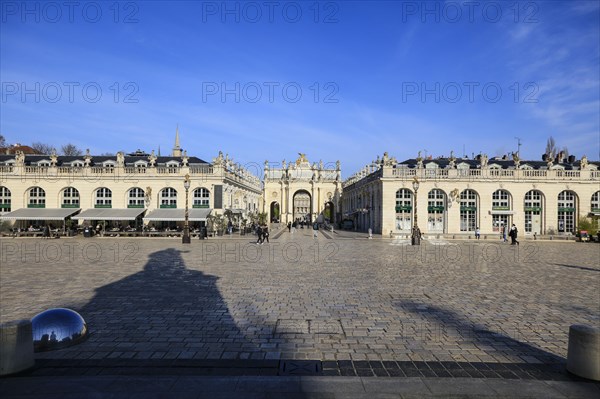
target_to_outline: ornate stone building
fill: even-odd
[[[227,210],[237,213],[259,212],[262,206],[262,187],[260,179],[221,153],[210,163],[196,157],[189,156],[179,145],[179,133],[171,156],[159,156],[138,152],[126,155],[120,152],[113,156],[92,156],[89,152],[80,156],[34,155],[19,153],[12,155],[0,155],[0,215],[2,219],[29,222],[53,220],[60,225],[59,221],[71,217],[81,223],[99,221],[121,221],[125,224],[158,223],[183,222],[186,200],[185,177],[189,176],[191,183],[187,194],[190,223],[204,222],[210,214],[222,214]]]
[[[307,221],[323,221],[336,222],[340,220],[341,177],[340,161],[338,161],[333,165],[324,165],[322,161],[311,165],[304,154],[300,154],[299,158],[294,162],[288,164],[285,160],[280,164],[271,164],[265,160],[264,171],[264,212],[268,212],[268,220],[286,223],[296,220]]]
[[[472,235],[478,227],[483,234],[499,234],[502,226],[515,224],[521,233],[528,235],[571,234],[576,232],[579,216],[600,216],[600,162],[589,162],[585,156],[579,161],[573,157],[542,161],[522,161],[516,155],[511,159],[489,159],[485,154],[473,159],[458,159],[453,156],[446,158],[424,160],[421,156],[401,162],[385,153],[343,183],[342,213],[344,218],[353,220],[357,229],[364,231],[371,227],[374,232],[386,235],[409,235],[415,222],[425,235]]]

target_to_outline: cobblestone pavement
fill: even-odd
[[[0,322],[30,317],[50,307],[68,307],[80,312],[87,322],[92,336],[82,344],[62,350],[37,354],[38,359],[101,359],[164,360],[239,359],[246,360],[310,359],[326,361],[369,361],[546,364],[562,363],[566,357],[569,325],[577,323],[600,325],[600,274],[599,245],[569,242],[522,242],[519,247],[490,241],[424,241],[420,247],[413,247],[400,240],[355,238],[320,232],[315,240],[310,230],[300,229],[293,233],[272,234],[271,244],[255,245],[253,236],[192,241],[191,245],[183,246],[178,239],[83,238],[54,240],[1,238],[0,245]]]

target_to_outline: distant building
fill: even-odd
[[[188,194],[191,224],[204,223],[209,215],[223,214],[228,209],[246,218],[250,212],[258,213],[262,204],[262,186],[259,178],[220,154],[210,162],[189,155],[179,147],[179,132],[172,156],[158,156],[141,152],[126,155],[120,152],[113,156],[93,156],[88,152],[81,156],[36,155],[18,151],[14,154],[0,154],[0,214],[4,220],[22,220],[21,224],[38,223],[49,220],[63,221],[69,217],[82,223],[95,223],[99,221],[118,221],[132,225],[182,223],[186,201],[184,184],[185,176],[189,175],[191,183]]]
[[[473,235],[476,228],[480,228],[482,234],[500,234],[501,226],[510,226],[514,223],[522,235],[571,234],[576,233],[579,216],[600,216],[600,162],[589,162],[584,156],[580,161],[573,157],[542,161],[522,161],[516,156],[489,160],[485,154],[474,159],[458,159],[454,157],[424,160],[420,157],[399,162],[386,153],[343,182],[342,210],[343,218],[353,220],[358,230],[365,231],[370,227],[375,232],[388,235],[408,236],[415,222],[424,235],[446,235],[461,236]],[[415,178],[419,184],[415,194]]]
[[[286,223],[296,221],[313,222],[313,221],[334,223],[340,221],[340,205],[342,181],[339,161],[334,165],[325,165],[321,162],[311,164],[302,152],[295,162],[286,163],[284,159],[281,164],[272,165],[266,160],[264,167],[264,212],[268,212],[268,220]]]
[[[23,145],[17,143],[13,145],[5,147],[0,147],[0,155],[7,155],[16,154],[17,152],[21,152],[25,154],[40,154],[40,152],[36,150],[29,146]]]

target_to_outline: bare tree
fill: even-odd
[[[83,154],[82,150],[78,148],[74,145],[70,143],[69,144],[63,145],[61,148],[62,154],[66,156],[78,156]]]
[[[549,159],[554,159],[557,154],[557,149],[556,144],[554,138],[550,136],[547,141],[547,143],[545,153]]]
[[[34,142],[31,144],[31,148],[41,154],[48,155],[53,154],[51,153],[56,152],[56,148],[52,145],[39,142]]]
[[[4,147],[6,144],[6,143],[5,139],[3,135],[0,135],[0,147]]]
[[[99,154],[101,156],[115,156],[115,154],[110,152],[107,152]]]
[[[564,157],[567,158],[569,157],[569,151],[567,147],[565,146],[563,146],[561,150],[561,153],[562,151]]]

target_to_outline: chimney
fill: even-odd
[[[570,155],[568,158],[568,162],[569,164],[573,164],[575,162],[576,158],[574,155]]]

